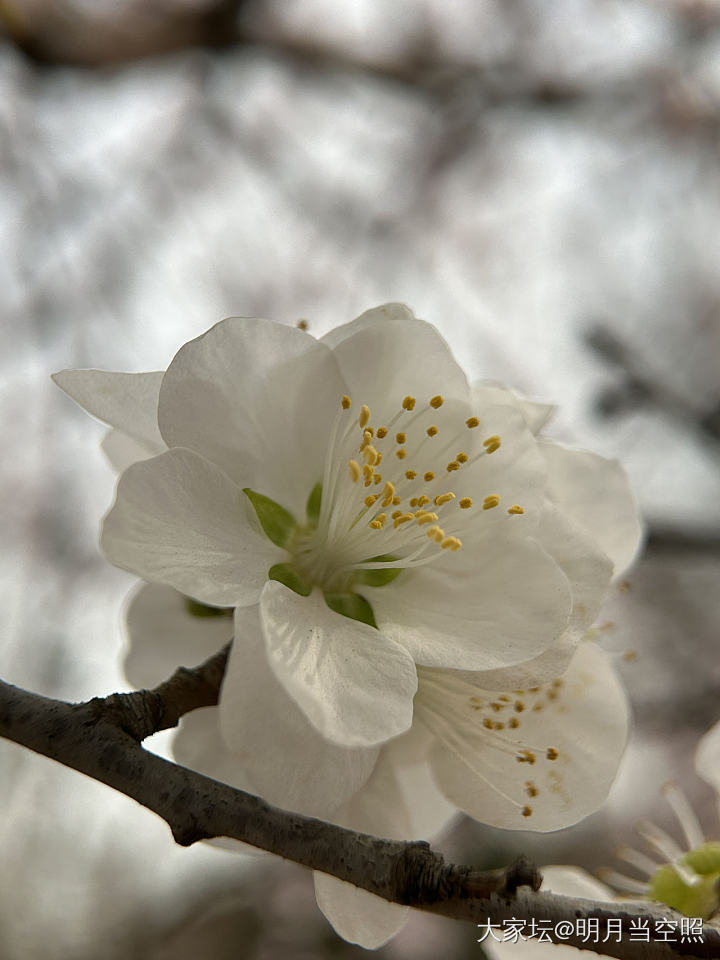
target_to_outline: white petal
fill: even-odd
[[[701,777],[715,789],[716,793],[720,796],[720,723],[716,723],[701,738],[698,744],[695,755],[695,768],[697,773]]]
[[[539,444],[548,468],[548,496],[558,507],[592,536],[614,563],[614,575],[618,576],[632,563],[640,548],[643,532],[638,507],[625,472],[618,461],[608,460],[590,452],[569,449],[549,441],[544,441]]]
[[[415,317],[405,305],[391,303],[367,311],[354,321],[330,331],[323,339],[333,350],[348,386],[348,391],[354,403],[370,405],[374,423],[382,423],[400,409],[403,399],[409,395],[415,397],[419,405],[425,404],[437,393],[448,399],[469,400],[469,389],[465,375],[455,360],[448,345],[434,326]]]
[[[455,809],[440,793],[431,777],[425,758],[428,740],[421,731],[414,730],[384,746],[372,776],[363,788],[333,817],[334,821],[353,829],[392,839],[426,839],[437,833],[455,813]],[[369,949],[374,949],[384,944],[399,931],[407,919],[408,907],[390,903],[350,884],[316,871],[314,878],[318,905],[341,937]]]
[[[416,716],[438,740],[431,752],[431,762],[438,785],[450,800],[478,820],[500,827],[546,831],[567,827],[593,812],[604,801],[615,777],[627,738],[628,710],[625,695],[606,655],[593,644],[582,642],[564,678],[533,692],[509,693],[507,702],[497,693],[466,685],[447,671],[422,670],[416,705]],[[502,730],[488,730],[483,721],[505,724]],[[557,750],[557,759],[548,758],[547,750]],[[526,817],[521,813],[526,805],[533,811]],[[526,758],[535,762],[519,762],[524,750]]]
[[[135,373],[113,372],[97,370],[63,370],[53,375],[53,379],[57,385],[89,413],[137,441],[145,448],[147,457],[162,452],[165,448],[157,423],[158,398],[163,372]]]
[[[220,715],[217,707],[208,707],[191,711],[182,717],[179,730],[173,739],[173,754],[178,763],[212,778],[249,792],[253,791],[252,780],[238,756],[228,749],[220,731]]]
[[[341,616],[327,607],[321,592],[315,589],[309,597],[301,597],[278,582],[270,581],[263,590],[261,601],[261,618],[271,667],[275,674],[309,719],[325,737],[346,746],[372,746],[398,735],[410,727],[412,720],[412,700],[418,684],[413,660],[403,648],[369,625]]]
[[[232,618],[223,611],[217,616],[202,617],[194,616],[189,612],[186,598],[171,587],[159,584],[144,584],[132,592],[126,615],[126,624],[129,646],[124,665],[126,675],[131,683],[138,688],[153,687],[169,677],[178,666],[195,666],[214,654],[233,638]]]
[[[525,689],[547,683],[558,677],[566,671],[577,649],[577,640],[573,631],[567,629],[555,643],[536,657],[519,664],[499,669],[478,672],[454,671],[457,676],[488,690],[502,692],[512,689]]]
[[[567,625],[571,607],[571,594],[567,579],[561,569],[539,544],[531,540],[508,541],[499,536],[452,554],[450,560],[459,560],[457,568],[444,563],[406,571],[393,583],[381,588],[367,588],[367,597],[373,607],[378,625],[384,634],[406,647],[418,664],[462,670],[494,670],[533,659],[560,637]]]
[[[160,388],[159,426],[168,445],[188,447],[218,465],[241,486],[248,486],[282,504],[300,520],[310,491],[322,477],[327,440],[346,387],[329,348],[299,329],[260,319],[231,318],[213,326],[207,333],[183,346],[170,365]]]
[[[568,627],[571,637],[578,640],[595,620],[608,590],[613,572],[613,564],[607,555],[598,547],[597,542],[588,532],[548,502],[542,512],[537,536],[545,549],[560,566],[570,583],[573,599],[573,608]]]
[[[554,405],[528,399],[510,388],[498,383],[482,381],[471,384],[472,404],[480,411],[487,405],[507,404],[515,409],[520,413],[531,432],[536,436],[552,417],[556,409]]]
[[[148,445],[118,430],[112,429],[106,433],[101,443],[102,448],[112,467],[120,474],[132,464],[140,460],[148,459],[165,450],[165,444],[158,445],[157,449],[150,449]]]
[[[206,603],[222,606],[245,605],[256,602],[270,566],[285,555],[255,528],[248,499],[222,471],[191,451],[175,448],[156,457],[133,465],[120,477],[115,504],[105,518],[100,546],[112,562],[148,580],[167,584]]]
[[[287,693],[269,668],[257,607],[236,610],[236,636],[225,675],[220,701],[220,723],[225,742],[248,775],[253,790],[270,802],[283,808],[326,819],[364,784],[372,772],[378,753],[378,748],[348,748],[332,743],[319,733]]]
[[[378,949],[394,937],[407,922],[409,907],[389,902],[351,884],[319,872],[314,872],[315,892],[318,906],[339,935],[348,942],[358,944],[366,949]]]

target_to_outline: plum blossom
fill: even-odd
[[[116,429],[109,443],[118,463],[134,455],[118,442],[129,438],[137,455],[156,454],[130,464],[120,477],[116,501],[105,519],[101,545],[111,561],[152,582],[165,583],[205,604],[232,607],[259,606],[259,621],[271,671],[323,737],[347,747],[372,748],[410,729],[419,666],[490,674],[533,661],[540,682],[566,666],[574,641],[596,614],[613,570],[607,547],[627,556],[636,550],[639,528],[626,481],[602,490],[605,515],[598,524],[584,474],[617,471],[545,442],[538,442],[516,404],[489,388],[474,391],[437,331],[399,304],[374,309],[319,341],[303,331],[267,321],[231,318],[181,348],[164,375],[68,371],[56,377],[61,386]],[[614,509],[621,521],[609,525],[620,544],[602,542]]]
[[[102,545],[110,560],[148,580],[129,604],[127,676],[139,686],[157,684],[181,661],[198,662],[235,635],[218,706],[185,716],[173,746],[178,761],[291,809],[397,839],[429,838],[459,809],[496,826],[553,831],[596,810],[612,783],[626,739],[628,716],[624,693],[604,652],[581,639],[595,619],[611,577],[622,573],[638,550],[641,532],[635,503],[620,465],[537,437],[552,410],[495,384],[470,385],[437,331],[398,304],[377,308],[318,341],[303,331],[260,320],[227,319],[181,349],[165,373],[130,374],[66,370],[54,378],[65,391],[111,428],[103,447],[121,474],[115,503],[105,520]],[[386,942],[404,923],[408,911],[327,876],[316,875],[317,901],[341,936],[370,948]]]

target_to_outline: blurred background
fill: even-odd
[[[632,841],[632,821],[643,814],[677,830],[657,791],[674,776],[691,796],[708,834],[720,840],[715,797],[693,772],[694,744],[720,716],[720,230],[720,3],[708,0],[429,0],[0,0],[0,77],[0,418],[1,430],[0,677],[71,701],[128,688],[121,672],[123,602],[134,580],[102,560],[96,544],[100,518],[113,497],[114,477],[98,446],[104,431],[51,385],[49,373],[65,367],[164,369],[179,346],[226,315],[259,315],[294,324],[304,317],[316,335],[378,303],[400,299],[441,329],[472,376],[498,379],[559,406],[552,436],[624,460],[648,525],[648,547],[632,574],[611,596],[598,632],[627,681],[635,714],[634,739],[608,806],[576,828],[545,836],[492,831],[463,819],[438,845],[451,858],[486,866],[506,864],[520,850],[545,863],[612,864],[615,846]],[[363,952],[340,941],[315,909],[310,876],[297,867],[207,848],[177,849],[165,824],[124,797],[16,746],[0,741],[0,960],[360,957]],[[481,957],[473,927],[418,915],[380,957]]]

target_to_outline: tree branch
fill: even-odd
[[[32,693],[0,681],[0,735],[113,787],[159,815],[167,822],[177,843],[186,846],[203,839],[222,836],[235,839],[357,885],[385,899],[450,917],[481,923],[530,918],[552,922],[552,939],[626,960],[654,957],[712,958],[720,956],[720,931],[705,926],[702,942],[644,943],[630,939],[630,929],[641,919],[680,918],[670,910],[635,905],[601,904],[538,892],[542,878],[532,863],[522,857],[506,870],[477,871],[468,866],[448,864],[424,842],[389,841],[273,807],[261,799],[170,762],[144,750],[140,742],[150,734],[176,725],[182,715],[196,708],[216,704],[228,654],[227,647],[194,670],[182,668],[156,688],[71,704]],[[579,935],[558,938],[553,926],[563,920],[573,924],[579,918],[598,920],[601,941],[584,943]],[[622,929],[621,942],[601,942],[610,929],[609,919]]]

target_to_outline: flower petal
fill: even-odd
[[[551,441],[543,441],[539,444],[548,468],[548,495],[558,508],[589,533],[614,563],[614,575],[618,576],[631,565],[640,549],[643,533],[638,507],[625,472],[618,461],[607,459],[586,451],[572,450]]]
[[[699,776],[712,786],[720,798],[720,722],[709,729],[701,738],[698,744],[695,755],[695,769]]]
[[[441,562],[405,572],[390,587],[365,589],[373,608],[379,628],[385,635],[403,645],[412,655],[416,663],[428,666],[477,671],[498,669],[532,659],[550,646],[563,632],[567,626],[572,600],[567,578],[558,565],[539,544],[531,540],[509,541],[499,535],[451,555],[450,560],[460,559],[457,565]]]
[[[437,833],[457,811],[442,795],[432,779],[425,757],[429,744],[427,736],[421,730],[414,729],[383,747],[372,777],[333,818],[335,822],[353,829],[393,839],[426,839]],[[347,883],[316,871],[314,875],[315,888],[318,905],[340,936],[367,949],[376,949],[394,936],[406,922],[409,908],[389,902]]]
[[[241,487],[248,486],[283,505],[301,521],[309,492],[322,477],[328,437],[346,387],[329,348],[301,330],[262,319],[231,318],[220,322],[200,337],[184,345],[172,361],[161,385],[159,408],[160,430],[168,445],[188,447],[222,468]]]
[[[248,775],[253,790],[271,803],[290,810],[326,819],[364,784],[372,772],[378,753],[378,748],[346,748],[331,742],[320,734],[290,697],[269,667],[257,606],[236,609],[236,636],[226,671],[219,704],[221,729],[226,744]]]
[[[113,372],[92,370],[63,370],[53,375],[53,379],[57,385],[89,413],[137,441],[146,449],[145,456],[151,456],[161,452],[166,448],[159,431],[157,420],[159,390],[164,374],[160,372],[136,373]]]
[[[132,592],[126,615],[126,624],[129,646],[124,665],[127,678],[137,688],[150,688],[169,678],[178,665],[195,666],[214,654],[232,639],[233,627],[229,611],[217,609],[217,616],[198,617],[190,614],[186,597],[170,587],[160,584],[143,584]]]
[[[354,403],[370,405],[374,422],[380,423],[389,419],[401,406],[403,399],[409,395],[415,397],[419,404],[426,404],[433,395],[439,394],[448,399],[469,400],[469,388],[465,374],[454,358],[448,345],[434,326],[418,318],[403,304],[391,303],[367,311],[351,322],[331,330],[321,340],[332,348],[348,387],[348,391]]]
[[[530,431],[536,436],[552,417],[557,409],[555,405],[528,399],[512,389],[501,384],[488,381],[481,381],[471,384],[471,403],[477,410],[481,410],[488,405],[506,404],[514,408],[523,418]]]
[[[112,562],[148,580],[167,584],[206,603],[222,606],[248,605],[257,601],[269,567],[284,554],[255,528],[246,497],[222,471],[191,451],[176,447],[156,457],[133,465],[120,477],[115,504],[105,518],[100,546]]]
[[[113,468],[119,475],[132,464],[141,460],[148,459],[162,452],[166,449],[164,442],[158,445],[157,449],[150,449],[148,445],[118,430],[110,429],[105,435],[101,443],[101,447]]]
[[[261,595],[261,617],[271,669],[316,728],[328,739],[347,746],[372,746],[408,730],[412,721],[412,700],[418,684],[413,660],[402,647],[369,625],[337,614],[327,606],[320,591],[315,589],[309,597],[299,596],[277,581],[269,581]]]
[[[628,733],[628,710],[624,691],[605,653],[591,643],[582,643],[564,677],[536,690],[502,695],[469,685],[446,671],[422,670],[416,704],[416,716],[436,738],[430,761],[438,784],[449,800],[478,820],[500,827],[546,831],[567,827],[593,812],[604,800],[615,777]]]

